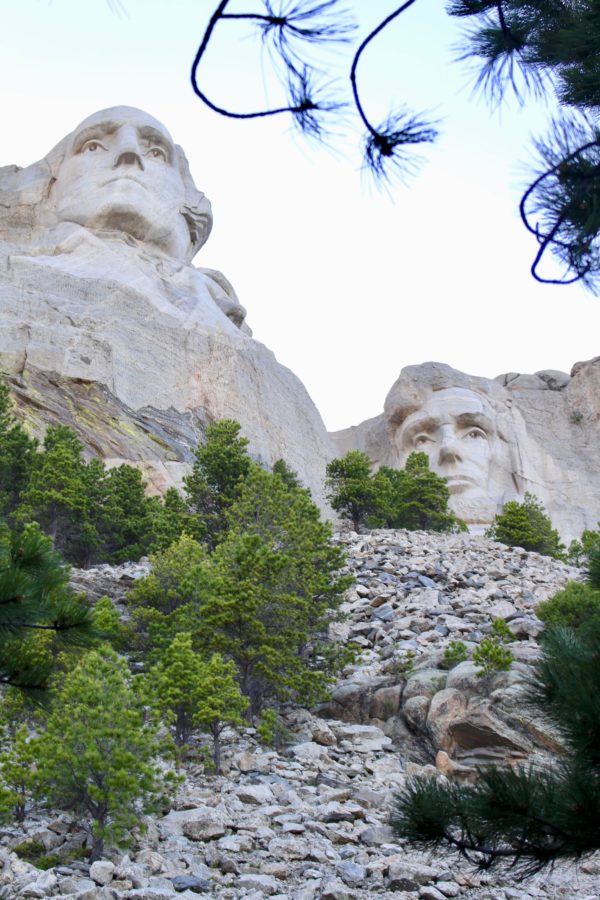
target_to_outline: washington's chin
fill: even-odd
[[[90,216],[83,214],[74,214],[63,216],[61,220],[79,225],[100,236],[107,233],[116,234],[121,233],[142,243],[153,245],[168,255],[178,255],[179,248],[175,243],[178,236],[177,221],[168,229],[164,228],[158,229],[156,223],[166,221],[166,217],[157,210],[151,212],[144,212],[137,206],[122,202],[105,206]],[[186,231],[183,243],[185,243]]]
[[[114,205],[101,211],[88,224],[91,230],[98,231],[122,231],[140,241],[151,240],[153,231],[155,227],[149,217],[140,212],[139,208],[124,203]]]

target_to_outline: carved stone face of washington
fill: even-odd
[[[58,221],[75,223],[98,233],[119,231],[129,234],[137,240],[154,245],[168,255],[178,258],[191,258],[191,247],[197,242],[193,212],[194,202],[201,198],[208,207],[204,211],[207,222],[205,240],[210,226],[210,207],[204,197],[192,186],[185,158],[164,126],[146,113],[130,107],[118,107],[98,112],[83,121],[72,134],[56,174],[52,192]],[[194,194],[190,203],[190,189]]]

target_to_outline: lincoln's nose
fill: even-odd
[[[450,463],[462,461],[459,444],[453,431],[449,431],[442,434],[440,442],[439,457],[439,463]]]
[[[126,126],[119,129],[115,145],[115,160],[114,167],[125,166],[132,166],[137,167],[141,170],[145,170],[137,134],[136,130],[130,126]]]

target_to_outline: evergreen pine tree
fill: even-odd
[[[17,508],[20,496],[26,487],[37,460],[37,442],[29,437],[12,413],[9,391],[5,384],[0,381],[0,515],[7,516]]]
[[[164,787],[156,762],[159,750],[155,727],[144,722],[143,709],[131,687],[126,662],[111,651],[100,653],[92,651],[67,675],[55,701],[44,732],[34,743],[33,751],[40,777],[36,790],[47,802],[78,815],[89,828],[93,840],[90,861],[101,858],[106,843],[112,846],[127,845],[130,830],[138,823],[141,809],[157,810]]]
[[[359,531],[360,527],[365,524],[372,515],[377,514],[381,506],[381,482],[374,479],[371,473],[371,464],[367,455],[360,451],[350,451],[343,457],[332,460],[326,467],[326,480],[327,496],[333,509],[350,522],[355,531]]]
[[[180,538],[184,531],[191,535],[194,531],[194,516],[190,514],[188,505],[182,496],[176,488],[172,487],[166,491],[162,502],[156,511],[154,526],[153,551],[163,551]]]
[[[180,633],[160,655],[157,662],[144,677],[144,695],[155,710],[161,714],[171,731],[176,745],[181,748],[187,744],[194,733],[200,730],[210,731],[213,742],[213,757],[216,773],[220,775],[220,736],[226,725],[242,725],[242,716],[248,705],[247,699],[241,695],[236,679],[236,669],[233,662],[225,662],[218,654],[214,654],[206,661],[192,648],[192,636],[188,633]]]
[[[200,639],[198,635],[201,603],[205,595],[207,578],[205,573],[208,556],[206,548],[188,534],[184,534],[166,549],[150,555],[152,570],[147,577],[138,580],[127,596],[127,603],[131,608],[137,648],[143,653],[152,653],[165,648],[179,631],[190,631],[193,635],[196,648]]]
[[[22,724],[14,728],[12,735],[4,734],[1,744],[0,755],[0,817],[6,821],[15,820],[22,823],[25,819],[28,804],[32,802],[34,796],[37,774],[35,768],[35,758],[30,730],[27,725]]]
[[[304,703],[314,702],[342,662],[334,652],[325,651],[328,624],[335,618],[343,593],[350,581],[341,571],[345,561],[340,549],[331,542],[331,527],[319,520],[319,512],[304,489],[291,488],[280,478],[253,465],[243,484],[239,498],[230,509],[228,534],[214,552],[208,570],[209,583],[201,608],[201,628],[208,649],[236,662],[243,692],[250,700],[252,713],[257,714],[269,698],[283,699],[292,697]]]
[[[98,516],[98,529],[102,547],[101,554],[103,560],[117,564],[130,560],[136,560],[149,552],[154,541],[155,525],[161,514],[160,501],[156,498],[148,497],[145,492],[145,484],[142,474],[138,469],[128,465],[122,465],[109,471],[104,480],[105,500]]]
[[[238,495],[241,484],[248,473],[251,461],[247,452],[248,440],[239,436],[241,426],[233,420],[220,420],[207,428],[205,443],[197,448],[191,474],[184,479],[185,494],[190,509],[198,519],[194,535],[204,540],[211,549],[220,541],[226,529],[226,513]]]
[[[49,635],[63,647],[88,645],[94,638],[90,608],[81,598],[74,595],[69,587],[69,569],[53,549],[51,539],[41,534],[38,525],[29,525],[18,535],[11,534],[5,525],[0,530],[0,683],[11,684],[29,690],[46,686],[53,666],[53,655],[43,646],[32,645],[32,636]]]
[[[526,550],[533,551],[559,559],[564,558],[564,546],[561,542],[558,532],[552,528],[552,524],[539,500],[527,491],[523,502],[511,501],[506,503],[501,513],[496,516],[494,522],[486,532],[486,536],[510,546],[520,546]]]
[[[100,546],[100,537],[94,520],[98,510],[103,504],[105,471],[100,461],[93,461],[87,467],[82,457],[82,445],[72,430],[61,425],[48,428],[44,442],[42,454],[25,490],[22,494],[17,518],[21,522],[36,521],[52,539],[56,548],[71,562],[80,566],[88,565],[94,558]]]
[[[291,469],[283,459],[278,459],[273,465],[272,470],[273,474],[278,476],[286,484],[289,489],[302,488],[303,486],[296,472]]]
[[[439,532],[451,530],[457,526],[457,519],[448,509],[449,491],[446,480],[430,470],[428,455],[423,452],[414,452],[408,457],[404,469],[396,470],[381,466],[375,478],[381,485],[380,494],[382,501],[380,508],[382,512],[374,516],[386,527]]]
[[[243,716],[248,706],[248,699],[241,694],[237,681],[237,671],[233,661],[226,661],[218,654],[213,654],[202,666],[201,673],[202,685],[199,694],[199,701],[195,715],[195,720],[200,728],[211,733],[213,744],[213,760],[216,774],[221,774],[221,735],[226,726],[242,726]]]
[[[600,279],[600,154],[598,52],[600,29],[597,0],[448,0],[448,13],[466,25],[458,57],[477,69],[476,87],[481,88],[495,108],[510,91],[522,102],[530,93],[537,97],[553,94],[560,108],[547,137],[535,143],[539,158],[538,173],[521,199],[520,212],[524,224],[536,240],[537,251],[531,269],[534,278],[544,283],[567,284],[580,280],[597,293]],[[210,100],[198,84],[198,67],[211,42],[214,29],[219,22],[237,19],[226,10],[227,1],[217,5],[202,39],[192,67],[191,80],[196,95],[214,111],[240,120],[288,113],[302,132],[318,137],[324,135],[323,119],[337,113],[343,104],[326,102],[316,88],[320,65],[314,58],[315,45],[348,41],[354,27],[337,0],[328,0],[300,9],[296,4],[249,13],[243,16],[269,46],[288,95],[284,105],[240,115]],[[434,121],[405,107],[392,109],[383,120],[372,119],[361,95],[359,73],[361,56],[416,0],[407,0],[394,8],[366,35],[361,36],[350,67],[351,100],[364,130],[364,165],[377,179],[386,180],[395,172],[406,175],[415,166],[414,145],[434,142],[439,132]],[[556,274],[543,268],[546,251],[552,252],[562,269]]]

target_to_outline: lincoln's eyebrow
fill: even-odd
[[[400,437],[402,441],[411,439],[420,432],[432,432],[439,426],[440,422],[439,418],[431,416],[424,413],[404,428],[402,428]]]
[[[465,412],[454,417],[456,424],[461,427],[476,426],[487,432],[490,432],[494,430],[494,426],[492,420],[483,413]]]

